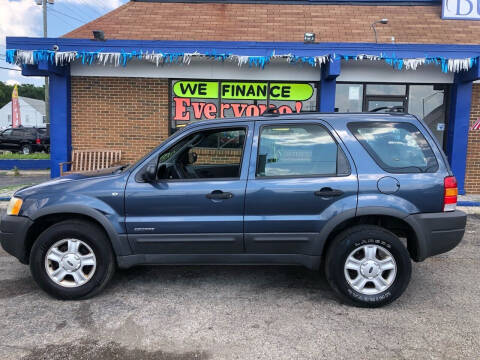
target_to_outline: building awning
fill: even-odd
[[[188,66],[193,58],[201,58],[206,60],[224,62],[233,62],[241,66],[253,66],[263,68],[275,60],[283,60],[292,64],[307,64],[315,67],[323,64],[340,60],[351,61],[365,60],[374,61],[383,61],[398,70],[405,69],[415,70],[425,64],[434,64],[440,66],[443,72],[456,72],[467,71],[478,64],[480,53],[480,45],[394,44],[354,43],[317,43],[311,44],[292,42],[228,42],[206,41],[163,41],[117,40],[96,41],[87,39],[7,37],[6,61],[20,66],[44,63],[54,66],[63,66],[73,62],[78,62],[87,66],[94,64],[117,66],[127,66],[131,60],[147,61],[159,66],[172,63]]]

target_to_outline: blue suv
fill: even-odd
[[[32,275],[40,287],[55,297],[65,299],[83,299],[98,293],[110,280],[116,267],[123,268],[147,264],[271,264],[302,265],[315,270],[324,269],[329,283],[343,301],[357,306],[376,307],[392,302],[405,291],[411,276],[411,260],[422,261],[428,257],[449,251],[461,241],[465,230],[466,215],[456,209],[457,185],[444,154],[428,127],[414,116],[398,114],[317,114],[307,113],[250,118],[213,120],[194,123],[175,133],[156,149],[135,164],[101,172],[71,175],[20,190],[11,199],[7,213],[0,223],[0,237],[3,248],[30,267]]]

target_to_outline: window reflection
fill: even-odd
[[[423,119],[433,133],[443,148],[444,133],[446,129],[446,121],[445,90],[443,87],[434,85],[411,85],[409,91],[409,95],[408,112],[415,115],[421,119]]]
[[[269,126],[262,129],[260,137],[259,152],[257,163],[257,176],[283,176],[306,175],[319,175],[336,174],[337,170],[337,144],[328,132],[323,127],[316,125],[305,125],[291,126],[288,125],[284,126]]]

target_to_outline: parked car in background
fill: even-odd
[[[121,268],[149,264],[268,264],[302,265],[315,270],[323,269],[331,286],[345,302],[364,307],[377,307],[390,303],[402,294],[409,283],[412,269],[411,260],[418,261],[449,251],[461,241],[466,227],[466,214],[456,209],[457,184],[444,154],[435,138],[424,123],[411,115],[372,113],[321,114],[305,113],[251,118],[210,120],[192,124],[179,131],[134,165],[96,173],[70,175],[16,192],[0,225],[0,241],[5,250],[30,267],[33,278],[48,293],[61,299],[82,299],[98,293],[110,280],[117,266]]]
[[[27,154],[44,151],[48,153],[50,150],[50,138],[45,128],[19,127],[17,128],[10,128],[0,132],[0,150],[5,150]]]

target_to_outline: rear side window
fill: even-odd
[[[347,124],[350,130],[356,138],[382,169],[391,173],[413,173],[434,172],[438,170],[438,163],[432,149],[423,135],[415,125],[409,123],[363,122],[357,122]]]
[[[297,176],[325,176],[350,175],[349,163],[342,150],[326,129],[322,125],[301,124],[299,125],[288,125],[262,126],[260,133],[256,174],[257,178],[268,177]]]

